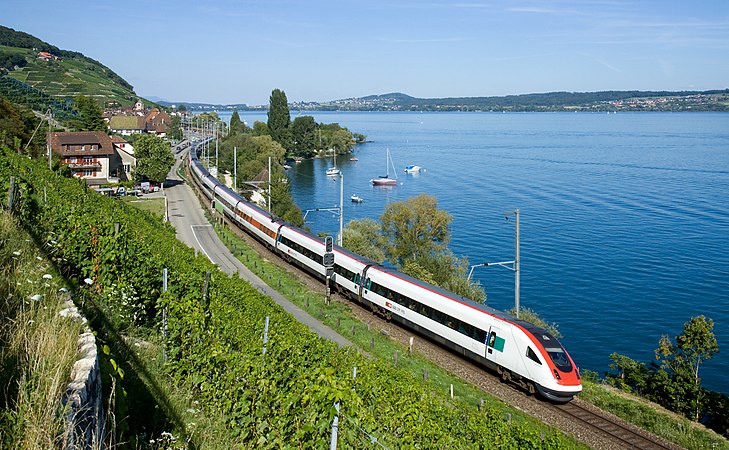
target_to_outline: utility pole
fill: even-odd
[[[515,257],[514,262],[515,284],[515,303],[516,317],[519,318],[520,308],[520,213],[519,209],[514,209],[516,210],[507,212],[504,214],[514,214],[515,218]]]
[[[234,192],[238,194],[237,187],[237,147],[234,147],[234,172],[233,176],[234,186]]]
[[[341,246],[343,245],[343,205],[343,175],[340,170],[340,191],[339,214],[339,232],[337,242],[338,245]]]
[[[273,213],[272,212],[271,203],[271,158],[269,155],[268,162],[268,201],[267,203],[269,212]]]
[[[52,111],[49,107],[48,114],[48,140],[47,144],[48,150],[48,156],[49,170],[52,170],[52,147],[51,143],[52,123],[51,125],[52,119]]]

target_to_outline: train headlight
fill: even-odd
[[[557,380],[561,380],[561,377],[558,372],[557,369],[553,369],[553,371],[554,375]]]

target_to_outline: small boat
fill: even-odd
[[[357,203],[361,203],[365,200],[363,198],[355,194],[354,193],[351,197],[351,201]]]
[[[405,167],[404,172],[407,173],[416,173],[421,171],[421,167],[417,165],[409,165]]]
[[[293,167],[287,164],[284,164],[283,166],[284,170],[288,170],[292,168]]]
[[[339,169],[336,167],[331,167],[326,170],[326,175],[329,176],[335,176],[340,174],[340,169]]]
[[[397,175],[388,147],[386,155],[386,166],[387,174],[374,179],[370,180],[373,186],[394,186],[398,184]],[[392,165],[394,177],[396,178],[390,178],[389,169]]]
[[[350,159],[350,161],[358,161],[358,157],[354,156],[353,155]]]

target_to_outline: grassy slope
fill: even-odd
[[[120,85],[106,75],[106,69],[92,62],[78,57],[56,61],[44,61],[37,58],[37,52],[27,49],[12,47],[0,46],[0,51],[8,53],[18,53],[24,55],[29,63],[26,67],[10,72],[10,76],[43,91],[52,96],[62,98],[72,98],[78,95],[83,95],[95,98],[103,105],[108,101],[116,101],[125,106],[133,104],[137,96],[132,90]]]

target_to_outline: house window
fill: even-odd
[[[77,158],[75,157],[71,157],[70,159],[70,163],[74,164],[77,163]]]
[[[89,177],[93,176],[94,172],[95,171],[89,170],[88,169],[83,171],[83,176],[85,177]]]
[[[93,158],[89,156],[85,156],[84,159],[84,163],[88,164],[93,162]]]

